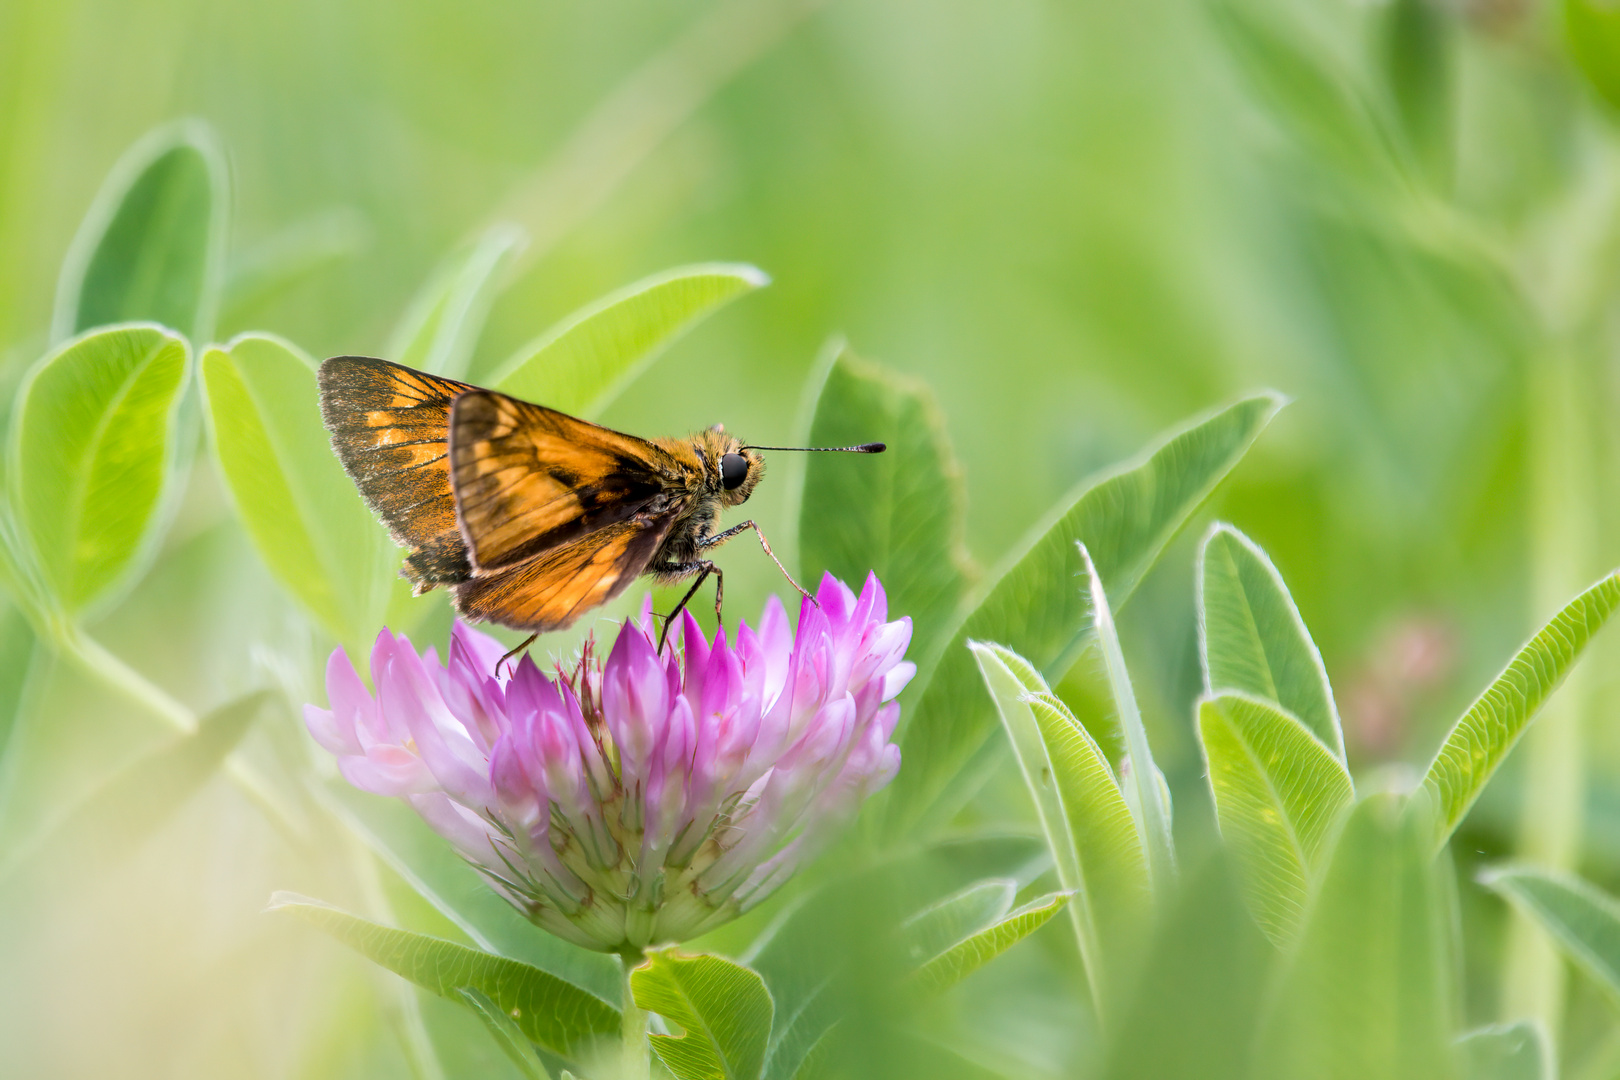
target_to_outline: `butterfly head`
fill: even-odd
[[[693,437],[695,446],[706,465],[706,474],[721,504],[728,507],[739,505],[747,500],[762,477],[765,468],[763,457],[754,449],[743,446],[740,440],[727,434],[722,425],[717,424]]]

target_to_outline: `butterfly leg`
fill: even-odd
[[[770,544],[762,531],[753,520],[747,520],[712,536],[699,539],[698,544],[700,550],[717,546],[751,528],[756,534],[764,551],[772,560],[792,587],[807,599],[816,604],[815,597],[795,580],[772,550]]]
[[[709,560],[697,560],[687,563],[673,563],[655,564],[648,569],[662,575],[683,576],[696,573],[696,580],[665,620],[656,650],[661,654],[670,628],[709,575],[713,574],[717,580],[716,611],[719,617],[723,592],[723,573],[715,563]]]
[[[518,645],[506,653],[496,662],[494,670],[494,677],[499,679],[501,665],[510,661],[513,657],[527,649],[538,638],[538,632],[531,634]],[[510,674],[515,674],[515,662],[510,667]]]

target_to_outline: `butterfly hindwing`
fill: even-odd
[[[455,588],[455,604],[462,616],[471,620],[487,620],[518,630],[538,633],[565,628],[583,613],[615,597],[645,570],[674,521],[674,515],[639,517],[606,526],[572,542],[515,565],[475,577]]]
[[[323,362],[319,377],[322,414],[338,457],[371,509],[382,519],[398,542],[413,549],[406,560],[405,574],[420,588],[465,581],[472,571],[456,519],[454,497],[450,487],[447,438],[452,401],[472,387],[375,358],[342,355]]]
[[[450,475],[461,532],[475,577],[496,572],[572,545],[605,529],[635,520],[674,519],[684,503],[680,470],[665,450],[650,442],[491,391],[471,389],[456,398],[450,417]],[[668,520],[661,529],[645,524],[612,534],[636,550],[648,534],[667,532]],[[568,558],[581,557],[571,549]]]

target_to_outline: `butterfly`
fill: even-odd
[[[615,597],[644,573],[663,583],[696,578],[665,622],[659,650],[670,625],[711,574],[716,578],[716,615],[723,603],[723,573],[707,555],[713,548],[750,529],[796,590],[809,595],[785,570],[754,520],[714,532],[721,510],[745,503],[764,474],[763,450],[821,449],[862,453],[882,452],[884,443],[834,448],[749,447],[717,425],[683,438],[639,438],[499,393],[371,357],[341,356],[325,360],[319,370],[320,408],[336,454],[366,502],[408,553],[401,571],[418,595],[441,586],[450,590],[456,612],[470,621],[486,621],[531,634],[512,654],[522,651],[540,633],[567,627],[580,616]]]

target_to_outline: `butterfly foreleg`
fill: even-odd
[[[698,539],[697,544],[701,550],[717,546],[751,528],[756,534],[764,551],[772,560],[792,587],[812,603],[816,603],[814,596],[796,581],[774,553],[764,533],[753,520],[748,520],[711,536]]]
[[[716,616],[720,619],[723,601],[723,573],[715,563],[706,559],[680,563],[669,562],[651,565],[648,571],[661,575],[680,577],[695,574],[697,578],[675,607],[665,619],[656,650],[661,654],[671,626],[710,574],[714,575],[717,581],[716,598]]]

